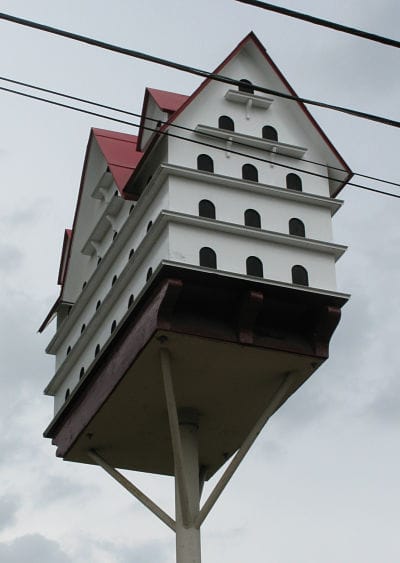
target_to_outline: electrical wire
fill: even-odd
[[[42,92],[44,92],[71,100],[76,101],[131,116],[141,118],[141,114],[118,108],[83,98],[63,93],[28,83],[0,76],[0,80]],[[354,175],[360,177],[374,181],[376,181],[397,187],[400,187],[400,183],[365,174],[358,172],[353,172]],[[168,126],[176,129],[183,130],[191,133],[195,133],[194,129],[171,123]],[[303,157],[301,161],[326,168],[326,163],[322,163],[308,159]],[[333,166],[329,166],[330,169],[345,173],[349,172],[342,168]],[[247,148],[253,148],[252,146],[245,143],[236,141],[235,144]],[[146,120],[159,124],[160,120],[153,118],[147,117]],[[289,155],[285,155],[286,158],[292,159],[296,159],[296,157]],[[212,139],[220,140],[220,137],[209,135]],[[267,152],[273,154],[273,151],[268,149],[263,149]],[[166,122],[161,121],[163,126]],[[251,155],[246,155],[250,158],[251,158]]]
[[[382,44],[398,48],[400,48],[400,41],[395,40],[387,37],[368,32],[355,28],[313,16],[272,4],[255,0],[235,0],[238,2],[250,5],[259,8],[281,14],[327,28],[362,38]]]
[[[211,73],[200,69],[134,50],[118,46],[85,36],[56,28],[0,12],[0,19],[42,31],[67,38],[121,54],[169,67],[177,70],[232,85],[238,86],[242,85],[240,81],[226,76],[215,73]],[[253,85],[254,90],[271,95],[334,111],[390,126],[400,128],[400,122],[383,116],[376,115],[345,107],[318,101],[303,97],[274,90],[258,85]]]
[[[54,100],[50,100],[4,87],[0,87],[0,91],[16,94],[27,98],[48,103],[55,106],[73,110],[82,113],[138,128],[140,127],[140,123],[134,123],[95,112],[90,111],[65,104]],[[229,153],[241,156],[265,163],[271,164],[275,166],[291,170],[316,177],[326,179],[330,179],[328,176],[296,167],[276,162],[263,158],[241,152],[230,148]],[[217,150],[226,152],[226,148],[217,146],[212,144],[180,136],[165,130],[160,130],[146,126],[142,126],[142,129],[146,130],[189,142],[198,145],[203,146]],[[352,182],[347,182],[345,186],[350,186],[383,195],[400,199],[400,194],[396,194],[373,188]],[[338,182],[338,180],[332,180]]]
[[[22,96],[31,99],[48,103],[55,106],[73,110],[82,113],[90,115],[104,119],[138,128],[140,127],[140,123],[134,123],[95,112],[90,111],[52,100],[50,100],[4,87],[0,87],[0,90]],[[247,154],[230,148],[228,152],[241,156],[266,163],[272,164],[276,166],[317,177],[330,180],[329,176],[287,165],[276,162],[263,158]],[[156,128],[142,126],[143,129],[158,133],[206,147],[225,152],[226,148],[199,141],[194,139],[191,139],[177,135],[165,130],[161,131]],[[400,199],[400,194],[395,194],[352,182],[347,182],[345,186],[350,186],[383,195]]]

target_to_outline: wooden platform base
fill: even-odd
[[[172,361],[172,375],[178,408],[190,408],[199,412],[199,462],[209,479],[238,448],[288,373],[294,373],[295,377],[284,401],[311,375],[328,356],[329,340],[340,318],[340,308],[347,299],[270,285],[258,280],[238,280],[211,273],[168,267],[161,268],[144,296],[119,327],[114,337],[44,433],[57,447],[57,455],[71,461],[93,463],[86,453],[92,448],[101,453],[111,466],[173,476],[173,459],[160,362],[160,347],[168,348]]]

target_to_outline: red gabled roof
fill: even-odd
[[[38,333],[42,333],[45,329],[55,317],[56,313],[61,300],[61,293],[60,291],[60,295],[52,306],[46,317],[38,329]]]
[[[147,88],[147,90],[161,110],[165,112],[171,113],[177,111],[182,105],[189,97],[189,96],[171,92],[152,88]]]
[[[189,96],[167,91],[150,88],[146,88],[144,98],[142,109],[137,146],[141,148],[141,142],[144,129],[144,125],[147,113],[147,109],[150,95],[154,101],[161,111],[168,113],[169,118],[172,115],[188,100]],[[156,122],[152,122],[150,127],[158,128]]]
[[[57,282],[61,287],[59,296],[51,308],[49,312],[44,320],[38,330],[39,333],[42,333],[47,326],[54,318],[57,312],[58,307],[61,301],[62,297],[63,286],[65,278],[69,257],[71,245],[72,235],[72,229],[65,229],[64,234],[62,250],[61,255]]]
[[[75,210],[73,225],[73,229],[65,229],[64,238],[58,277],[58,283],[61,287],[60,295],[39,329],[40,333],[49,323],[53,317],[57,309],[58,304],[62,301],[63,295],[64,283],[69,264],[70,252],[73,236],[81,200],[83,187],[89,155],[93,142],[93,138],[95,138],[103,154],[109,169],[121,194],[130,176],[131,176],[143,155],[143,153],[136,150],[137,140],[137,136],[100,129],[92,127],[87,145],[77,203]]]
[[[144,153],[137,150],[137,136],[123,133],[118,133],[106,130],[93,128],[93,134],[107,162],[110,171],[121,194],[128,180],[137,166]]]

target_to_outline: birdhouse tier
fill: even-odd
[[[238,87],[206,79],[190,97],[147,88],[138,136],[95,129],[91,130],[72,230],[66,230],[59,273],[60,295],[42,327],[56,314],[58,327],[46,351],[56,356],[56,371],[45,391],[54,398],[55,416],[46,434],[54,440],[62,457],[88,462],[85,451],[92,443],[108,449],[116,465],[170,474],[171,460],[160,388],[158,354],[163,340],[167,339],[176,367],[176,382],[180,408],[195,407],[205,418],[203,442],[211,439],[211,429],[221,435],[202,454],[211,475],[235,448],[284,374],[297,370],[293,392],[327,356],[329,339],[348,295],[337,291],[335,265],[347,248],[332,241],[332,218],[344,202],[335,197],[352,173],[302,103],[254,91],[253,83],[278,92],[295,94],[253,34],[248,35],[216,70],[239,81]],[[125,443],[136,444],[136,454],[123,454]],[[147,444],[159,443],[159,455],[145,451]]]

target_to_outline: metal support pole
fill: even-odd
[[[200,495],[199,476],[198,443],[198,428],[196,424],[181,422],[180,427],[180,431],[183,459],[183,470],[185,475],[188,495],[189,524],[185,525],[182,516],[182,508],[178,484],[175,477],[176,486],[175,487],[176,521],[175,525],[176,535],[176,563],[201,563],[201,550],[200,529],[195,526],[194,522],[199,512]]]

